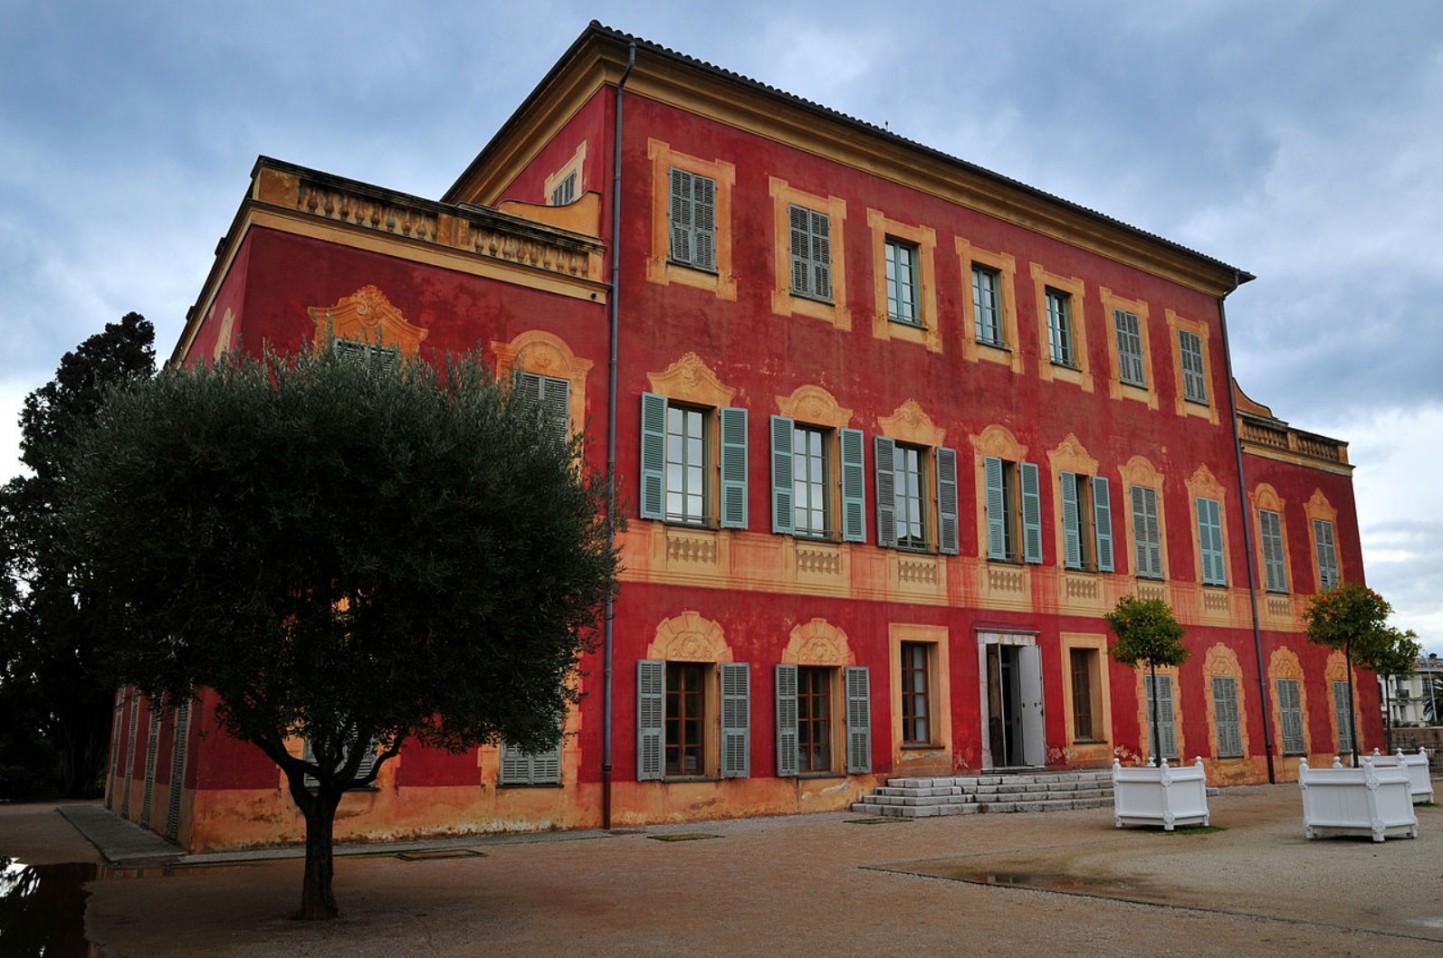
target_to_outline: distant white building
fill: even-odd
[[[1435,653],[1417,659],[1416,672],[1407,676],[1377,676],[1388,723],[1393,727],[1440,725],[1437,717],[1439,708],[1443,706],[1443,660]]]

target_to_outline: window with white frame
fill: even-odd
[[[671,403],[662,395],[642,393],[641,490],[640,517],[707,527],[745,528],[747,524],[747,411],[739,408],[708,409]]]
[[[918,295],[918,250],[917,245],[888,236],[885,242],[885,279],[887,290],[888,316],[891,321],[914,326],[921,325]]]
[[[670,260],[675,263],[711,272],[716,271],[716,182],[710,177],[676,168],[670,168]]]
[[[946,555],[960,552],[960,533],[958,515],[956,451],[941,446],[934,450],[880,436],[875,439],[878,546],[923,552],[934,547]],[[929,468],[935,475],[935,483],[929,485]],[[935,542],[933,538],[933,515],[935,519]]]
[[[791,290],[795,295],[827,302],[832,301],[830,217],[826,214],[793,204],[789,208],[791,277]]]
[[[976,342],[1001,348],[1005,347],[1000,293],[1001,275],[997,270],[975,263],[972,267],[972,285]]]
[[[1178,329],[1180,363],[1183,375],[1184,397],[1187,401],[1206,405],[1208,401],[1207,386],[1207,377],[1201,337],[1197,333],[1184,329]]]
[[[1141,578],[1163,579],[1160,523],[1156,489],[1147,486],[1133,485],[1130,490],[1132,516],[1133,522],[1135,575]]]
[[[1198,496],[1195,501],[1202,581],[1203,585],[1225,586],[1227,582],[1226,566],[1220,510],[1220,503],[1216,500]]]
[[[1010,562],[1042,563],[1042,542],[1039,474],[1035,462],[1013,462],[992,456],[983,458],[988,551],[988,559]]]
[[[1262,547],[1266,592],[1286,593],[1288,589],[1287,574],[1281,515],[1276,511],[1259,509],[1260,538]]]
[[[1064,547],[1064,566],[1069,569],[1110,572],[1114,570],[1114,562],[1109,480],[1063,470],[1060,477]]]
[[[577,185],[577,174],[573,171],[553,187],[550,198],[550,205],[557,206],[570,204],[576,199]]]
[[[1054,364],[1077,369],[1078,363],[1074,351],[1071,297],[1069,293],[1048,287],[1045,294],[1048,323],[1050,358]]]
[[[1113,312],[1118,353],[1119,377],[1122,383],[1143,388],[1147,386],[1139,319],[1138,314],[1125,310],[1115,308]]]
[[[807,538],[826,539],[860,542],[865,540],[864,442],[860,430],[850,429],[835,430],[797,422],[788,416],[771,417],[771,441],[773,532]]]

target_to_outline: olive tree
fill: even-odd
[[[161,702],[178,703],[205,687],[219,692],[218,719],[229,733],[260,748],[282,771],[307,827],[301,917],[326,918],[339,914],[332,889],[332,831],[337,806],[347,789],[369,785],[408,740],[457,751],[497,739],[530,751],[555,745],[567,707],[576,701],[577,668],[613,579],[617,560],[606,540],[604,480],[584,462],[582,444],[522,393],[495,382],[475,356],[434,366],[377,350],[344,355],[328,350],[296,356],[233,357],[204,368],[174,369],[115,392],[76,449],[66,525],[92,591],[106,603],[114,675]]]
[[[1189,658],[1189,650],[1180,642],[1185,632],[1166,602],[1161,599],[1143,599],[1125,595],[1104,618],[1117,640],[1108,650],[1113,659],[1134,668],[1147,666],[1152,690],[1151,725],[1151,761],[1155,765],[1161,755],[1159,709],[1156,679],[1156,668],[1179,666]]]

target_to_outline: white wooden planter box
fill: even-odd
[[[1336,757],[1333,766],[1326,769],[1311,769],[1305,759],[1299,763],[1299,783],[1302,794],[1305,831],[1309,839],[1334,835],[1370,836],[1375,842],[1383,842],[1386,837],[1418,837],[1418,822],[1412,806],[1410,777],[1403,766],[1378,766],[1367,760],[1359,767],[1344,767]]]
[[[1171,767],[1165,759],[1160,766],[1124,767],[1115,759],[1112,776],[1114,793],[1115,823],[1118,828],[1128,825],[1162,825],[1167,832],[1179,825],[1209,825],[1204,761],[1199,757],[1194,765]]]
[[[1400,749],[1393,755],[1382,755],[1375,749],[1372,757],[1364,759],[1380,767],[1400,766],[1406,769],[1409,775],[1412,803],[1431,802],[1435,800],[1429,765],[1429,756],[1426,749],[1420,747],[1416,753],[1405,753]]]

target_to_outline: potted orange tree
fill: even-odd
[[[1148,765],[1140,767],[1125,767],[1115,758],[1113,772],[1115,822],[1118,828],[1130,824],[1160,824],[1169,832],[1178,825],[1209,824],[1205,771],[1200,756],[1193,766],[1169,766],[1163,754],[1157,669],[1181,665],[1189,656],[1189,650],[1181,642],[1185,632],[1164,600],[1124,596],[1104,618],[1117,640],[1108,650],[1114,660],[1135,668],[1147,667],[1151,701],[1148,718],[1151,745]]]

